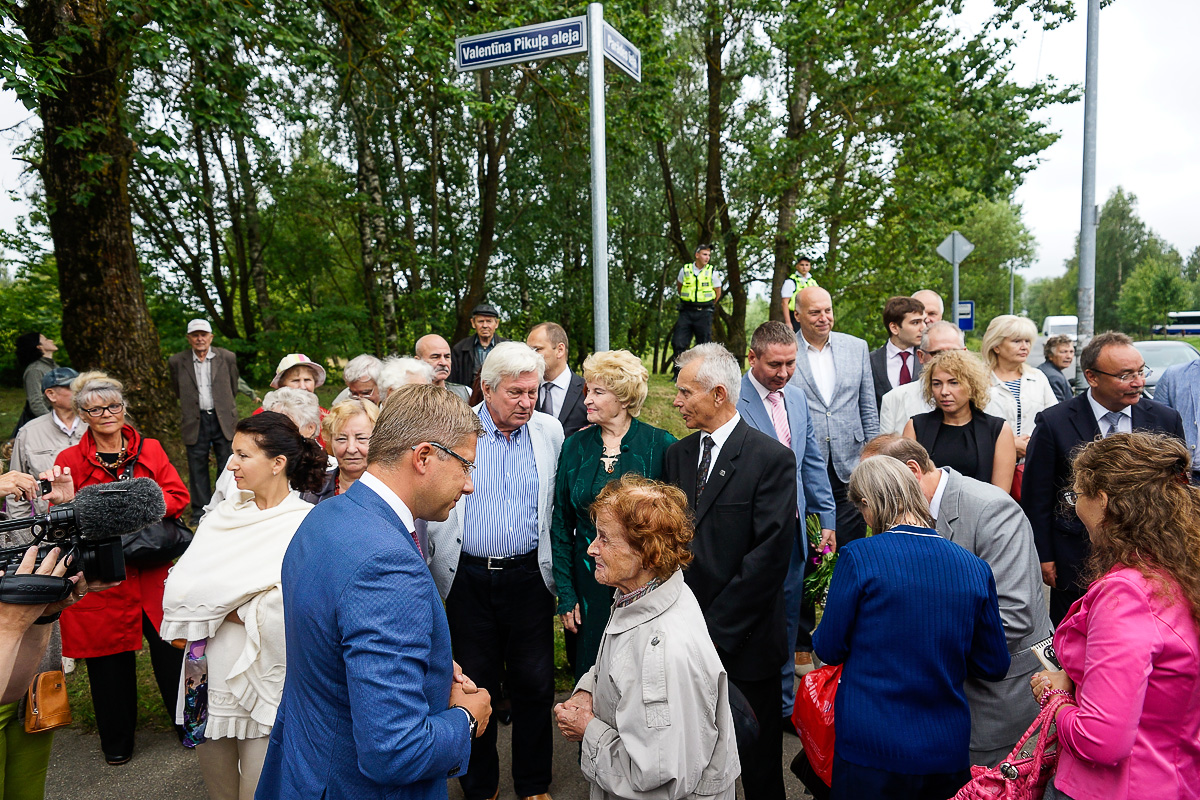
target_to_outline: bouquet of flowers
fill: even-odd
[[[808,540],[808,557],[816,568],[804,578],[804,595],[816,606],[824,606],[837,557],[837,554],[827,545],[821,548],[821,526],[817,514],[806,515],[806,532]]]

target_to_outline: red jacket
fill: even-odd
[[[157,630],[161,626],[163,593],[169,565],[143,569],[126,564],[127,579],[119,585],[101,593],[90,593],[77,603],[63,612],[61,623],[64,656],[74,658],[95,657],[142,649],[142,611],[146,613]],[[142,437],[133,427],[126,425],[123,432],[129,452],[136,452],[140,444],[142,449],[132,476],[152,478],[163,489],[167,516],[179,516],[190,502],[189,492],[158,440]],[[96,443],[89,429],[84,433],[80,443],[61,452],[55,462],[58,466],[70,468],[76,489],[113,481],[112,476],[96,462]]]

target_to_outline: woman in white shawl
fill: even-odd
[[[211,800],[252,800],[284,684],[285,656],[281,569],[285,551],[301,522],[313,506],[301,499],[298,492],[321,487],[326,464],[325,454],[316,440],[304,437],[291,419],[281,413],[265,412],[238,422],[227,469],[233,474],[237,488],[203,519],[190,548],[172,569],[165,588],[162,636],[168,640],[186,640],[191,653],[193,643],[207,640],[203,651],[207,661],[207,722],[204,742],[197,749],[203,777]],[[182,723],[186,691],[181,687],[176,721]]]

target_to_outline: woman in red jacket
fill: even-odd
[[[132,757],[137,716],[135,652],[141,648],[143,636],[148,640],[153,670],[167,711],[174,715],[183,653],[157,635],[161,625],[163,593],[169,565],[142,569],[126,564],[126,581],[102,594],[90,594],[62,614],[61,623],[64,656],[85,659],[103,754],[110,765],[126,764]],[[80,442],[59,454],[55,464],[70,468],[77,488],[136,477],[150,477],[163,489],[167,516],[179,516],[189,504],[189,492],[158,441],[143,437],[126,422],[122,383],[100,372],[86,372],[72,382],[76,410],[88,427]]]

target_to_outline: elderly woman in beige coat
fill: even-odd
[[[587,552],[594,560],[596,581],[615,588],[614,606],[600,645],[597,662],[579,682],[572,697],[554,709],[560,731],[570,741],[582,742],[580,767],[591,786],[591,800],[649,798],[733,798],[740,768],[729,701],[729,681],[712,643],[696,599],[683,580],[682,568],[693,558],[687,547],[693,536],[685,495],[678,488],[630,474],[607,484],[591,507],[597,534]]]

